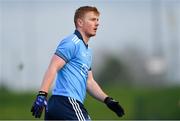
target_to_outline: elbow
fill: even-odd
[[[94,83],[93,84],[94,80],[92,79],[88,79],[87,82],[87,89],[91,89],[92,88]]]

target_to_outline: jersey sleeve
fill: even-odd
[[[55,52],[56,55],[60,57],[67,63],[70,59],[74,57],[75,47],[75,45],[71,42],[73,41],[68,41],[65,40],[61,41],[57,48]]]
[[[93,57],[92,59],[93,52],[91,48],[89,48],[89,52],[91,53],[90,56],[89,61],[90,59],[90,65],[88,71],[92,71],[92,65]]]
[[[91,71],[92,70],[91,66],[88,71]]]

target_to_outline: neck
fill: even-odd
[[[77,28],[77,29],[80,33],[82,36],[83,40],[85,44],[89,44],[88,43],[90,37],[86,36],[86,35],[82,30]]]

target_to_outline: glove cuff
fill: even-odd
[[[104,100],[104,103],[107,104],[112,100],[114,99],[110,97],[106,97]]]
[[[38,96],[41,96],[39,95],[47,97],[48,93],[43,91],[39,91]]]

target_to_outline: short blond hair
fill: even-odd
[[[89,12],[93,12],[98,15],[100,15],[100,13],[96,7],[90,6],[81,6],[83,7],[79,7],[75,12],[74,17],[74,23],[76,28],[77,26],[77,19],[82,18],[83,18],[86,13]]]

